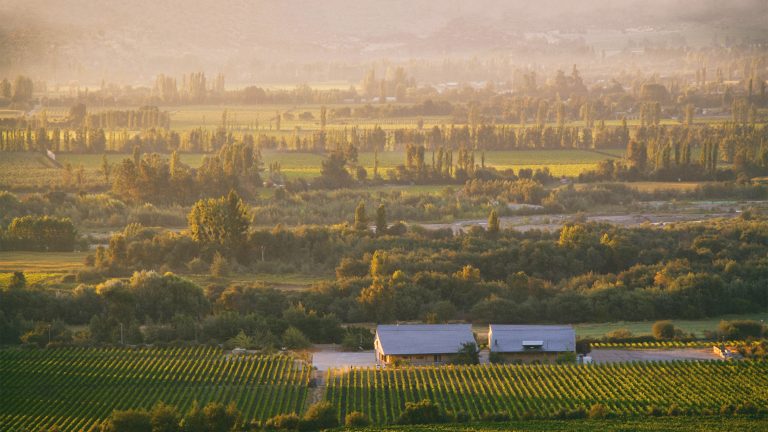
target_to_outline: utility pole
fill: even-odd
[[[48,326],[48,342],[50,345],[51,341],[51,336],[52,326],[50,323]]]
[[[123,325],[124,324],[120,323],[120,333],[121,345],[124,345],[124,338]]]

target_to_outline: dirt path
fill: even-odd
[[[309,389],[308,395],[305,402],[302,412],[304,412],[312,405],[325,399],[324,398],[327,386],[326,379],[326,371],[314,370],[312,374],[312,378],[314,381],[315,385]]]

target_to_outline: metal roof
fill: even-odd
[[[433,325],[427,324],[406,324],[404,325],[378,325],[377,330],[377,337],[384,355],[407,355],[456,353],[466,343],[476,344],[470,324],[437,324]]]
[[[572,326],[554,325],[490,325],[489,334],[489,346],[491,351],[498,352],[522,352],[526,351],[525,346],[535,345],[531,341],[542,342],[540,351],[558,352],[575,351],[575,331]]]

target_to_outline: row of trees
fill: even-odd
[[[112,176],[112,190],[119,197],[127,201],[137,203],[151,202],[156,203],[188,203],[200,197],[222,195],[231,189],[236,189],[247,195],[251,195],[255,188],[261,187],[261,156],[257,146],[250,141],[224,145],[216,154],[204,158],[200,167],[194,170],[181,162],[177,152],[172,152],[170,160],[156,153],[142,155],[138,147],[134,148],[133,158],[127,158],[112,168],[108,168]]]

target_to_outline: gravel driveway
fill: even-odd
[[[365,367],[376,366],[375,351],[350,352],[344,352],[340,351],[334,346],[316,346],[317,351],[312,352],[312,361],[314,366],[319,370],[323,371],[332,368]]]

